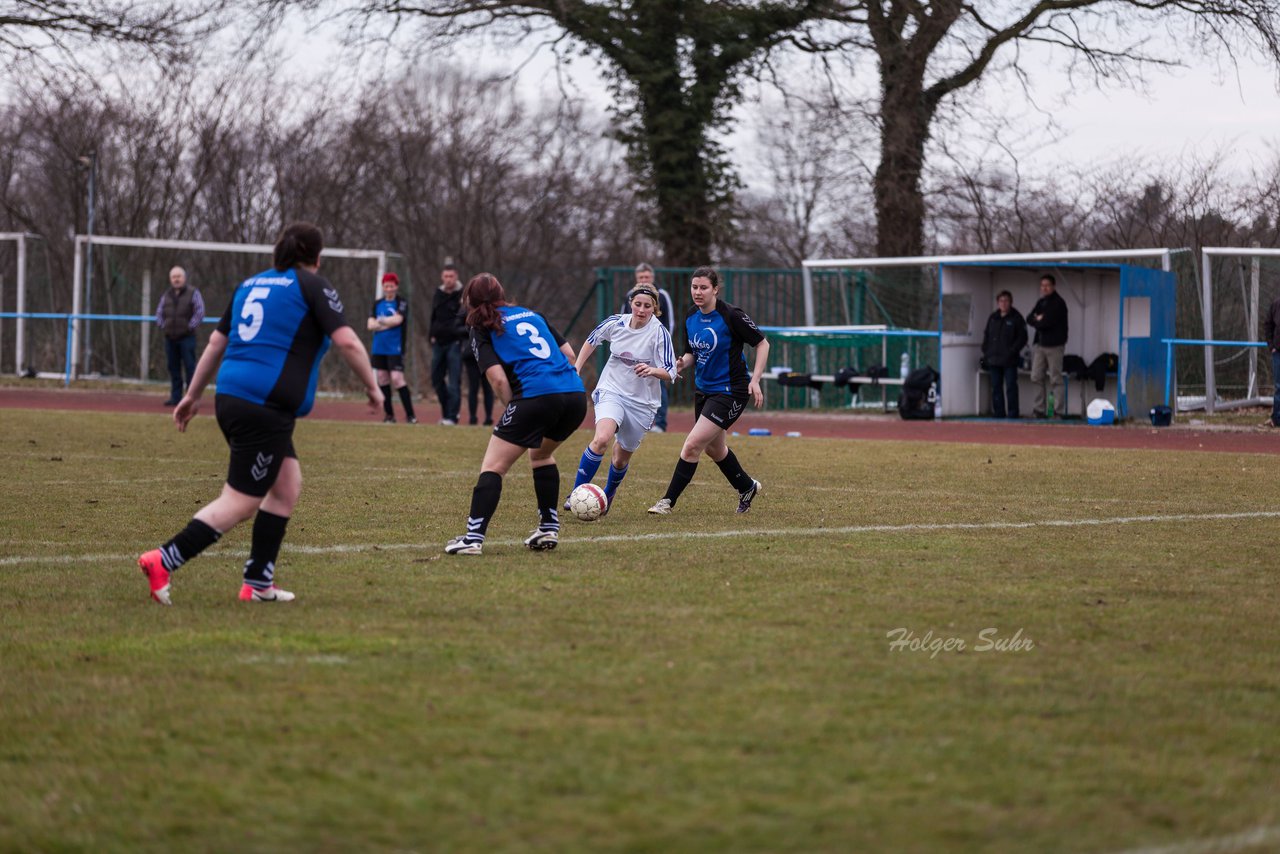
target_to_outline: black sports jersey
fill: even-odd
[[[747,395],[751,376],[742,352],[744,343],[757,346],[765,337],[742,309],[717,299],[715,309],[704,314],[696,305],[690,311],[685,321],[686,339],[685,353],[696,355],[696,388],[707,394]]]
[[[321,276],[296,268],[281,272],[273,268],[241,282],[217,327],[229,340],[217,378],[217,394],[229,394],[256,403],[275,406],[302,417],[312,409],[320,361],[328,348],[330,334],[347,324],[338,292]]]

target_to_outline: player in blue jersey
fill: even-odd
[[[362,342],[346,322],[338,292],[317,273],[323,242],[321,230],[309,223],[291,223],[274,246],[274,267],[241,282],[200,360],[190,384],[172,417],[182,433],[199,410],[202,392],[217,372],[216,418],[230,448],[229,474],[219,497],[198,511],[186,527],[161,547],[142,554],[137,562],[149,582],[152,599],[170,605],[170,575],[238,524],[254,517],[250,552],[239,597],[242,601],[271,602],[292,601],[293,594],[274,586],[274,565],[301,487],[301,471],[292,440],[295,420],[312,409],[320,362],[331,341],[365,386],[371,410],[377,412],[383,401]]]
[[[531,550],[555,549],[560,525],[557,510],[560,477],[553,451],[583,423],[587,409],[585,389],[573,365],[574,349],[538,312],[507,302],[504,290],[495,276],[482,272],[469,281],[462,301],[469,307],[466,323],[470,330],[470,342],[480,367],[489,380],[503,409],[490,439],[472,497],[466,533],[451,540],[444,548],[447,554],[480,555],[488,525],[499,503],[505,473],[528,450],[540,520],[538,528],[524,541]]]
[[[693,306],[685,321],[686,347],[676,366],[681,375],[695,361],[695,423],[686,439],[666,494],[647,512],[658,515],[670,514],[681,493],[692,480],[702,453],[706,451],[739,495],[737,513],[747,512],[762,485],[746,473],[727,443],[727,431],[742,413],[748,400],[758,407],[764,402],[760,379],[768,360],[769,343],[749,316],[739,308],[719,299],[720,279],[718,272],[710,267],[699,267],[693,272],[690,288]],[[754,366],[749,374],[743,352],[744,344],[754,347]]]
[[[404,355],[408,348],[407,324],[408,318],[408,303],[398,296],[399,280],[397,273],[387,271],[382,278],[383,297],[374,303],[366,327],[374,333],[371,348],[371,365],[375,369],[378,385],[384,397],[384,423],[394,423],[395,419],[391,397],[392,387],[396,389],[403,406],[407,423],[417,424],[410,390],[407,385],[404,372]]]

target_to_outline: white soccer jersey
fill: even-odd
[[[605,341],[610,342],[610,354],[597,386],[598,390],[610,391],[657,409],[661,402],[661,380],[651,377],[639,377],[634,372],[635,365],[643,363],[663,369],[675,378],[675,354],[670,333],[658,319],[652,316],[644,326],[638,329],[632,329],[630,323],[632,315],[611,315],[589,334],[587,341],[597,348]]]

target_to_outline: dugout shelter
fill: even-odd
[[[1054,275],[1069,312],[1069,336],[1065,352],[1088,367],[1105,354],[1115,354],[1115,368],[1102,376],[1102,389],[1096,387],[1095,377],[1066,376],[1065,400],[1056,407],[1065,415],[1082,416],[1088,402],[1099,397],[1111,401],[1119,418],[1144,416],[1150,407],[1165,402],[1168,350],[1163,340],[1174,336],[1177,280],[1172,271],[1172,255],[1181,250],[1159,249],[887,258],[812,259],[802,262],[806,277],[824,269],[914,268],[917,279],[936,281],[936,330],[940,337],[939,368],[943,416],[979,416],[989,413],[989,385],[979,363],[983,332],[999,291],[1010,290],[1016,308],[1026,317],[1039,297],[1039,280],[1046,272]],[[1030,403],[1029,362],[1020,376],[1021,396]]]
[[[1146,414],[1152,406],[1164,403],[1168,351],[1162,340],[1174,336],[1176,282],[1172,272],[1123,264],[1077,263],[1035,264],[1008,262],[942,264],[940,268],[942,303],[942,380],[944,412],[955,415],[989,415],[990,390],[986,373],[979,366],[983,334],[997,294],[1006,289],[1013,295],[1013,305],[1026,317],[1039,299],[1039,281],[1044,274],[1054,275],[1057,290],[1068,306],[1067,366],[1076,370],[1064,372],[1064,400],[1056,402],[1058,414],[1082,417],[1090,400],[1108,399],[1121,419]],[[1020,399],[1030,402],[1032,394],[1029,359],[1019,372]],[[1029,338],[1033,341],[1035,329],[1029,329]]]

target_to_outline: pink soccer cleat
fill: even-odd
[[[150,588],[150,596],[157,602],[164,605],[171,605],[170,592],[170,579],[171,573],[163,566],[160,549],[154,549],[143,554],[139,557],[137,562],[143,574],[147,577]]]
[[[239,595],[239,600],[249,602],[287,602],[292,601],[296,598],[293,593],[274,586],[261,590],[257,589],[246,583],[242,585]]]

